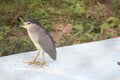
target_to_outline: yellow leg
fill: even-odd
[[[32,64],[40,64],[40,62],[36,62],[36,61],[40,54],[40,50],[39,49],[36,57],[35,57],[33,61],[28,62],[24,62],[29,64],[31,65]]]
[[[42,68],[45,64],[45,66],[48,66],[46,63],[44,56],[44,50],[42,54],[42,59],[41,66]]]
[[[39,49],[37,55],[34,59],[33,62],[37,62],[36,61],[40,54],[40,53]]]

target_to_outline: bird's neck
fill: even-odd
[[[27,29],[27,32],[34,33],[39,29],[32,27],[31,27]]]

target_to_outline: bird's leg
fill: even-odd
[[[44,56],[44,50],[42,53],[42,58],[41,67],[45,66],[43,65],[48,66],[46,63]]]
[[[37,59],[40,54],[40,53],[39,49],[37,55],[34,59],[33,62],[36,62]]]
[[[24,62],[29,64],[31,65],[32,64],[40,64],[40,62],[36,62],[36,61],[40,54],[40,50],[39,49],[36,57],[35,57],[33,61],[29,62]]]

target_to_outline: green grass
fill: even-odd
[[[72,31],[70,34],[70,35],[63,34],[61,30],[62,37],[60,40],[56,41],[56,46],[62,46],[75,44],[80,43],[95,41],[99,40],[106,39],[114,37],[118,37],[120,34],[120,8],[120,1],[118,0],[108,0],[103,2],[103,0],[18,0],[20,1],[12,0],[3,0],[5,1],[0,0],[0,17],[1,15],[0,22],[0,56],[8,55],[10,54],[14,54],[26,51],[35,50],[33,43],[32,43],[27,35],[26,30],[23,29],[18,27],[18,26],[21,22],[20,18],[23,18],[21,19],[25,20],[28,18],[34,18],[36,19],[51,33],[57,30],[55,24],[64,24],[62,25],[71,24],[72,26]],[[66,28],[66,26],[63,27]],[[53,38],[55,38],[54,35]]]

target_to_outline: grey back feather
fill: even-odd
[[[40,38],[38,42],[45,52],[48,53],[49,56],[54,60],[56,59],[56,48],[53,40],[50,34],[47,32],[47,30],[44,29],[44,30],[41,30],[41,32],[40,32],[40,37],[41,37],[41,39]],[[42,28],[43,29],[43,28]]]

